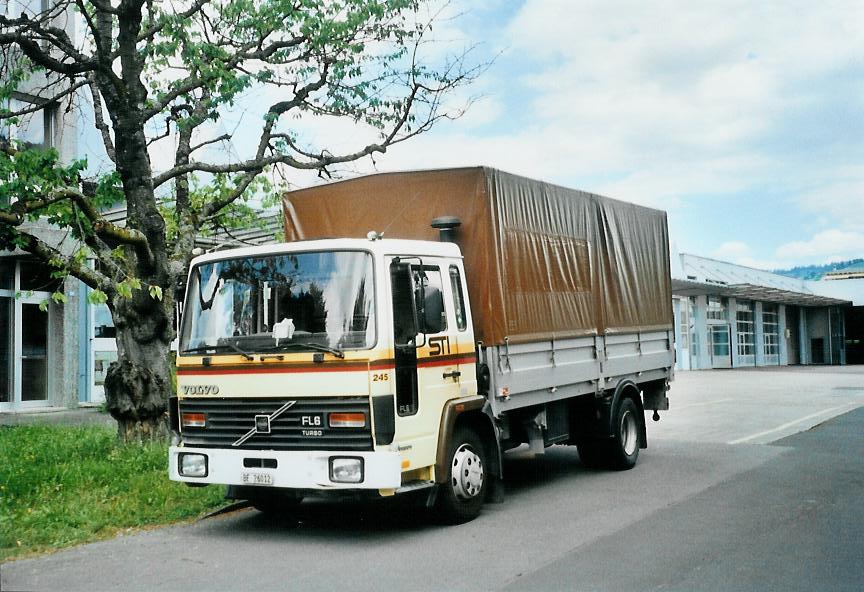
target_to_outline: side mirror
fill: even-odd
[[[422,316],[418,309],[422,308],[422,302],[418,302],[418,287],[413,266],[402,262],[401,258],[396,258],[391,265],[390,269],[393,292],[393,306],[395,341],[396,347],[409,348],[416,348],[422,346],[417,341],[417,336],[423,332],[420,326],[422,322]]]
[[[444,317],[444,305],[443,294],[437,287],[426,285],[424,288],[423,299],[424,303],[423,312],[423,326],[424,333],[429,333],[433,334],[442,332],[445,328]]]

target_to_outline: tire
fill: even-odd
[[[634,467],[638,459],[640,448],[639,436],[640,428],[640,421],[644,421],[644,416],[635,402],[629,398],[621,398],[613,412],[613,438],[607,442],[608,446],[608,453],[609,467],[615,470],[628,470]]]
[[[481,440],[473,430],[460,428],[455,433],[448,451],[448,469],[446,482],[440,484],[436,503],[438,516],[444,524],[461,524],[472,520],[478,516],[485,499],[489,478],[486,472],[488,466],[486,449]]]

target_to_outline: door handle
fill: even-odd
[[[443,373],[442,378],[445,379],[450,378],[457,379],[461,376],[461,372],[459,371],[455,371],[451,372],[447,372]]]

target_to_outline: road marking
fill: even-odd
[[[745,437],[730,441],[728,444],[733,445],[750,441],[776,432],[780,432],[795,425],[820,416],[829,414],[841,409],[847,408],[851,409],[860,405],[857,403],[846,404],[826,409],[789,422],[777,427]]]
[[[733,398],[724,398],[722,399],[718,399],[706,402],[694,403],[681,406],[676,406],[675,409],[676,411],[686,409],[693,407],[710,405],[720,403],[727,402],[736,400]]]

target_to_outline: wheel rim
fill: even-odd
[[[467,444],[463,444],[455,452],[452,465],[452,487],[457,498],[463,500],[470,500],[479,495],[482,489],[484,477],[484,470],[482,460],[478,454]]]
[[[628,456],[632,456],[635,452],[638,445],[636,419],[632,412],[628,410],[623,413],[621,420],[620,429],[621,442],[624,453]]]

